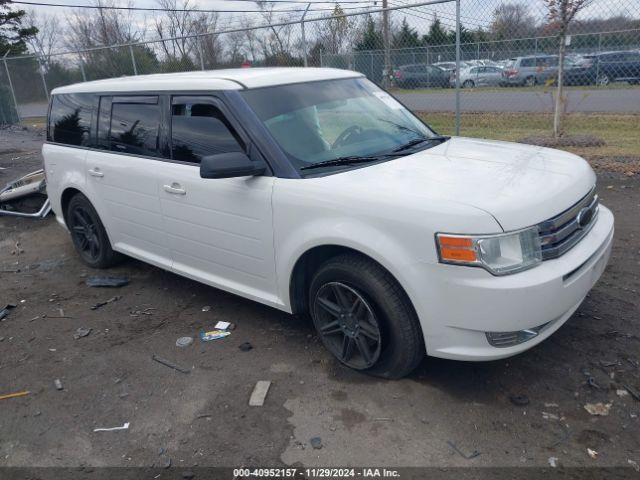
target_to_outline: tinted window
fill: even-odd
[[[528,59],[522,59],[520,63],[520,66],[523,67],[531,67],[535,65],[535,59],[531,58],[526,58]]]
[[[48,133],[47,140],[70,145],[87,146],[90,144],[90,127],[91,123],[94,97],[92,94],[61,94],[53,97],[48,129]]]
[[[199,163],[203,157],[216,154],[240,151],[244,150],[240,139],[219,109],[201,98],[178,97],[173,99],[171,124],[172,150],[172,158],[176,160]]]
[[[114,98],[111,113],[110,136],[111,150],[119,152],[153,156],[158,155],[158,148],[160,113],[156,96],[155,103],[118,103]]]

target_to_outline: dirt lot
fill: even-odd
[[[616,238],[611,262],[604,276],[571,320],[546,342],[514,359],[485,363],[465,363],[427,358],[413,375],[400,381],[383,381],[352,372],[337,364],[319,343],[310,323],[133,260],[108,272],[130,276],[130,285],[117,289],[88,288],[84,278],[95,273],[81,264],[65,231],[50,216],[43,221],[0,217],[0,308],[10,302],[18,305],[0,324],[0,394],[29,390],[28,396],[0,401],[0,466],[167,466],[177,467],[210,466],[322,465],[435,466],[549,466],[549,457],[556,457],[558,466],[626,466],[630,472],[640,461],[640,399],[616,390],[640,390],[640,177],[599,171],[599,194],[616,216]],[[0,184],[38,167],[41,161],[38,151],[42,138],[37,131],[0,131]],[[176,338],[210,328],[218,319],[238,325],[228,338],[179,349],[175,345]],[[273,382],[263,407],[248,407],[248,397],[258,379]],[[189,374],[179,373],[151,360],[155,353],[191,370]],[[583,405],[600,402],[611,405],[608,416],[590,416]],[[93,428],[118,426],[131,422],[128,431],[94,433]],[[73,339],[78,327],[92,328],[88,337]],[[90,306],[115,296],[120,298],[94,311]],[[310,438],[321,437],[322,449],[311,448]],[[453,449],[451,443],[467,456],[476,449],[480,454],[469,460]],[[248,341],[255,347],[244,353],[237,346]],[[60,379],[64,389],[57,391],[53,380]],[[528,401],[515,402],[513,396],[526,396]],[[597,458],[590,458],[587,448],[597,451]]]

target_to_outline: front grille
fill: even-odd
[[[538,225],[543,260],[558,258],[569,250],[579,242],[589,231],[595,223],[598,212],[598,198],[595,192],[595,185],[591,191],[576,204],[558,215]]]

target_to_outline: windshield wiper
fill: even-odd
[[[416,138],[400,146],[391,152],[400,152],[411,148],[425,142],[429,142],[433,141],[442,142],[446,141],[451,138],[447,136],[435,136],[431,137],[422,137]]]
[[[300,168],[300,170],[305,170],[325,167],[332,166],[337,166],[371,162],[380,160],[392,155],[384,154],[386,155],[368,156],[348,156],[340,157],[333,159],[322,161],[305,166]]]

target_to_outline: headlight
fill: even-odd
[[[503,275],[513,273],[527,269],[539,264],[542,260],[540,241],[537,227],[532,227],[523,230],[501,234],[491,235],[475,235],[437,234],[436,239],[440,262],[445,263],[473,266],[479,266],[484,268],[494,275]]]

